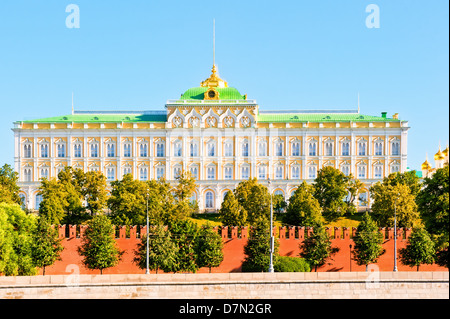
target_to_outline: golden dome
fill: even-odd
[[[448,144],[446,148],[443,152],[442,150],[442,153],[445,157],[449,157],[448,156],[449,149]]]
[[[441,150],[440,146],[439,149],[437,153],[435,154],[434,159],[437,160],[441,160],[445,158],[445,157],[441,151]]]
[[[432,167],[431,166],[428,161],[427,159],[421,166],[422,170],[428,170]]]

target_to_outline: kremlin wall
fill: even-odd
[[[95,275],[100,274],[100,270],[89,270],[82,263],[82,259],[77,250],[81,243],[86,226],[68,225],[59,225],[58,230],[64,249],[61,254],[61,260],[46,268],[45,275],[91,274]],[[332,246],[339,248],[339,252],[330,258],[326,264],[318,269],[319,272],[365,272],[365,265],[358,266],[351,256],[350,252],[354,246],[353,237],[357,228],[345,228],[336,227],[327,229],[332,240]],[[224,273],[241,272],[242,263],[245,257],[244,248],[247,242],[249,231],[248,227],[224,227],[220,228],[214,227],[216,231],[220,232],[224,245],[224,259],[220,266],[212,269],[211,273]],[[130,226],[132,227],[120,226],[116,231],[116,241],[120,250],[124,251],[122,258],[117,266],[103,270],[103,274],[142,274],[146,271],[140,268],[133,262],[134,252],[140,240],[139,236],[146,236],[146,227]],[[274,235],[279,243],[279,255],[297,257],[300,252],[299,246],[304,239],[313,229],[302,227],[274,227]],[[394,266],[394,228],[383,228],[379,230],[385,236],[383,245],[385,252],[379,259],[377,263],[370,266],[370,270],[392,271]],[[397,244],[398,250],[406,246],[408,237],[412,229],[406,229],[398,228]],[[432,265],[420,265],[420,271],[449,271],[445,268],[434,264]],[[404,266],[398,258],[398,271],[416,271],[416,267]],[[197,273],[209,273],[209,268],[201,268]]]

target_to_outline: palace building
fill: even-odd
[[[239,182],[255,177],[262,183],[271,182],[271,191],[288,199],[302,181],[312,182],[321,168],[325,166],[332,166],[363,181],[367,189],[358,202],[360,208],[370,204],[368,189],[374,183],[393,172],[404,172],[407,167],[407,142],[408,122],[399,119],[398,114],[388,117],[386,111],[376,115],[363,115],[357,110],[328,110],[262,111],[255,100],[248,98],[219,77],[215,63],[209,78],[184,92],[179,99],[169,100],[161,111],[73,111],[69,115],[15,122],[13,127],[15,142],[15,169],[19,174],[19,184],[23,201],[31,209],[38,209],[41,198],[38,191],[41,178],[54,178],[66,166],[103,172],[109,182],[120,179],[126,174],[132,174],[135,179],[145,180],[163,178],[172,183],[181,171],[190,171],[197,180],[198,187],[194,196],[201,212],[218,211],[225,194],[236,187]]]

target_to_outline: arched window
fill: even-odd
[[[393,156],[397,156],[400,155],[400,143],[397,141],[396,141],[392,143],[392,154]]]
[[[233,143],[231,142],[226,142],[224,145],[224,156],[233,156]]]
[[[280,164],[279,166],[276,166],[275,171],[275,179],[282,179],[283,177],[283,168]]]
[[[181,157],[182,155],[182,142],[180,141],[174,143],[174,156],[177,157]]]
[[[210,180],[214,180],[216,178],[215,175],[215,166],[211,166],[207,167],[207,179]]]
[[[48,158],[48,144],[42,144],[41,147],[41,154],[40,154],[42,158]]]
[[[140,144],[140,157],[147,157],[148,155],[148,145],[146,144]]]
[[[164,157],[164,143],[162,142],[158,142],[156,145],[157,151],[156,149],[157,153],[157,157]]]
[[[267,145],[265,141],[260,141],[258,144],[258,155],[261,156],[266,156],[266,151]]]
[[[266,166],[262,165],[260,167],[259,165],[258,172],[258,179],[264,180],[265,178],[266,180]]]
[[[331,142],[326,142],[325,145],[325,156],[332,156],[333,154],[333,143]]]
[[[309,145],[309,156],[316,156],[317,152],[316,151],[316,143],[314,142],[310,142]]]
[[[342,156],[349,156],[350,154],[350,143],[348,142],[343,142],[342,145]]]
[[[316,176],[317,171],[316,166],[310,166],[308,170],[309,174],[310,175],[308,175],[310,179],[314,179],[318,176]]]
[[[191,142],[190,145],[190,156],[193,157],[197,157],[198,155],[198,147],[197,143],[193,142]]]
[[[249,167],[247,166],[242,166],[241,171],[241,178],[244,179],[249,179]]]
[[[141,169],[140,167],[140,173],[139,177],[141,181],[145,181],[148,180],[148,169],[146,167],[142,167]]]
[[[249,156],[249,144],[247,140],[246,140],[242,142],[242,156],[246,157]]]
[[[36,194],[35,199],[35,209],[38,210],[39,210],[40,206],[41,201],[42,203],[43,197],[41,194]]]
[[[298,166],[293,166],[292,169],[292,178],[295,179],[299,179],[300,177],[300,167]]]
[[[383,154],[383,143],[381,142],[376,142],[375,145],[375,155],[378,156],[382,156]]]
[[[205,207],[208,208],[213,208],[214,206],[214,195],[212,191],[207,191],[205,197]]]
[[[32,180],[32,172],[31,168],[28,168],[24,169],[24,181],[27,182],[31,182]]]
[[[294,142],[292,145],[292,156],[300,156],[300,143],[298,142]]]
[[[91,157],[98,157],[98,144],[94,143],[96,144],[91,144]]]
[[[283,156],[283,142],[277,142],[275,145],[275,156]]]
[[[32,153],[31,151],[32,147],[31,144],[25,144],[24,147],[24,157],[26,158],[30,158],[32,157]]]
[[[107,157],[115,157],[115,145],[111,143],[107,144]]]

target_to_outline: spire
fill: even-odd
[[[201,87],[215,87],[224,88],[228,87],[228,83],[220,78],[218,73],[218,69],[215,63],[215,18],[213,21],[213,62],[212,73],[210,77],[201,83]]]

